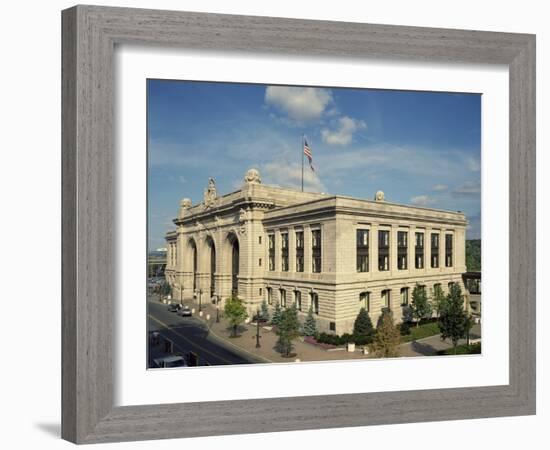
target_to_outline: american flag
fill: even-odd
[[[306,156],[308,159],[310,167],[312,171],[315,171],[314,167],[312,164],[312,152],[307,142],[306,138],[304,138],[304,147],[303,151]]]

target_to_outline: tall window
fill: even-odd
[[[438,268],[439,266],[439,233],[432,233],[431,236],[431,267],[434,268]]]
[[[273,301],[272,289],[271,287],[267,287],[266,289],[267,293],[267,301],[268,305],[272,305]]]
[[[288,241],[289,243],[288,237],[288,233],[286,232],[281,234],[281,265],[282,271],[288,271],[289,269],[289,256]]]
[[[303,231],[297,231],[296,234],[296,272],[304,272],[304,235]]]
[[[356,233],[356,256],[357,272],[368,272],[369,268],[368,266],[369,246],[369,230],[365,229],[358,229]]]
[[[407,287],[403,287],[405,288],[401,288],[400,293],[401,301],[401,305],[408,305],[409,301],[409,288]]]
[[[316,293],[310,293],[310,298],[313,311],[316,315],[319,315],[319,303],[318,294]]]
[[[407,260],[408,252],[407,248],[408,244],[408,232],[404,231],[398,231],[398,269],[403,270],[407,269]]]
[[[294,299],[296,307],[298,311],[302,311],[302,305],[301,292],[296,290],[295,292],[294,290]]]
[[[286,290],[282,289],[280,289],[280,304],[282,308],[286,308],[287,304],[286,299]]]
[[[316,273],[320,273],[322,269],[321,250],[322,252],[321,234],[321,230],[312,230],[312,272]]]
[[[389,271],[389,231],[380,230],[378,233],[378,271]]]
[[[274,272],[275,268],[275,237],[273,234],[269,234],[271,235],[268,235],[268,241],[269,261],[269,270]]]
[[[415,232],[415,269],[424,269],[424,233],[420,232]]]
[[[382,291],[382,307],[385,308],[391,308],[390,296],[391,292],[389,289],[387,289]]]
[[[362,308],[366,308],[365,309],[368,313],[370,310],[370,292],[361,292],[359,296],[359,301]]]
[[[446,234],[445,237],[445,266],[448,267],[452,267],[453,265],[453,235],[451,234]]]

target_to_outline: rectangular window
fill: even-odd
[[[268,239],[269,263],[269,270],[274,272],[275,268],[275,237],[273,234],[269,234],[271,235],[268,235]]]
[[[301,292],[299,291],[294,291],[295,300],[295,304],[298,311],[302,311],[302,307]]]
[[[381,230],[378,233],[378,271],[389,271],[389,236],[390,232]]]
[[[289,270],[289,266],[288,239],[288,233],[281,233],[281,265],[282,271],[287,271]]]
[[[431,236],[431,267],[434,268],[438,268],[439,266],[439,233],[432,233]]]
[[[329,322],[329,329],[330,331],[334,331],[336,330],[336,326],[335,322],[331,322],[333,321]]]
[[[398,270],[407,270],[408,246],[408,232],[404,231],[398,231]]]
[[[260,246],[262,242],[262,236],[259,236],[258,239]]]
[[[263,292],[262,288],[259,288],[259,295],[261,296]]]
[[[280,304],[282,308],[286,308],[287,305],[286,300],[286,292],[284,289],[280,289]]]
[[[316,315],[319,315],[319,305],[318,294],[316,293],[311,293],[310,295],[311,303],[313,311]]]
[[[408,305],[409,301],[409,288],[405,287],[406,288],[401,288],[400,294],[401,300],[401,305]]]
[[[296,234],[296,272],[304,272],[304,235],[303,231],[297,231]]]
[[[451,234],[446,234],[445,237],[445,266],[448,267],[452,267],[453,265],[453,235]]]
[[[368,266],[369,246],[369,230],[365,229],[358,229],[356,233],[356,256],[357,272],[368,272],[369,268]]]
[[[424,269],[424,233],[420,232],[415,232],[415,269]]]
[[[322,261],[321,257],[322,251],[321,234],[321,230],[312,230],[312,272],[316,273],[320,273],[322,269]]]
[[[272,305],[273,301],[272,294],[272,288],[268,287],[266,288],[267,294],[267,301],[268,305]]]
[[[370,310],[370,292],[361,292],[359,296],[359,301],[361,305],[362,308],[366,308],[365,309],[368,313]]]
[[[391,291],[388,289],[382,291],[382,307],[384,308],[388,308],[388,310],[391,306],[390,301],[390,295]]]

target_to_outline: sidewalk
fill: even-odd
[[[400,347],[400,356],[408,357],[413,356],[436,356],[438,351],[453,348],[452,343],[448,338],[446,341],[442,341],[439,334],[421,339],[417,341],[413,341],[401,344]],[[481,338],[481,324],[477,324],[472,327],[470,334],[470,339],[477,339]],[[458,345],[466,344],[466,339],[460,339]]]
[[[239,328],[239,337],[231,338],[228,322],[222,316],[223,312],[220,308],[220,322],[216,323],[216,307],[210,303],[202,303],[203,319],[209,328],[211,337],[221,340],[227,345],[256,359],[268,363],[291,363],[298,359],[302,361],[317,361],[338,360],[365,359],[369,357],[358,351],[352,353],[342,349],[328,351],[316,346],[303,342],[299,338],[293,341],[295,358],[284,358],[275,349],[277,338],[276,334],[265,327],[260,326],[260,348],[256,348],[256,323],[242,324]],[[198,304],[190,301],[183,302],[196,310],[194,316],[199,319]],[[207,314],[211,316],[208,321],[206,318]]]

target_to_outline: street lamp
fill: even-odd
[[[182,304],[183,302],[183,285],[180,284],[180,298]]]
[[[199,312],[202,312],[202,289],[203,288],[199,289]]]

